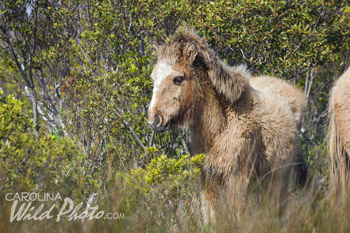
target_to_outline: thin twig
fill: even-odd
[[[142,142],[133,129],[130,123],[124,119],[122,117],[120,113],[116,110],[116,115],[117,113],[118,117],[120,117],[125,125],[128,126],[128,127],[132,134],[135,139],[138,143],[143,149],[144,150],[146,150],[146,147]]]

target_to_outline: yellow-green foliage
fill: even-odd
[[[141,186],[144,193],[146,193],[153,189],[156,185],[165,187],[170,190],[173,191],[179,190],[180,187],[185,185],[191,182],[195,182],[194,178],[197,178],[200,172],[200,169],[204,163],[205,158],[205,154],[199,154],[192,157],[188,155],[183,155],[177,159],[173,158],[169,158],[164,154],[156,158],[153,158],[147,166],[143,168],[139,168],[135,170],[131,170],[131,175],[134,176]]]
[[[2,186],[10,189],[14,189],[20,187],[27,190],[34,190],[39,188],[50,187],[54,187],[64,181],[69,175],[71,170],[74,165],[71,164],[73,156],[75,158],[79,157],[79,151],[77,147],[72,141],[67,138],[60,138],[56,135],[46,134],[42,132],[34,133],[32,121],[24,112],[22,102],[16,99],[12,96],[2,97],[3,92],[0,92],[0,177]]]

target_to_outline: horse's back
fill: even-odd
[[[304,95],[301,90],[294,85],[290,84],[283,80],[268,76],[261,76],[259,77],[255,77],[250,80],[250,85],[255,89],[265,93],[265,94],[272,95],[276,97],[276,101],[281,102],[288,105],[290,110],[293,114],[297,124],[298,129],[300,129],[302,121],[302,118],[306,111],[307,102]]]

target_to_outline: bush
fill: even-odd
[[[135,170],[131,170],[131,176],[138,181],[140,187],[142,187],[142,191],[147,194],[153,190],[157,186],[166,189],[165,193],[177,193],[182,187],[193,183],[196,179],[200,173],[200,170],[204,163],[205,158],[205,154],[199,154],[192,157],[188,155],[184,155],[177,159],[172,158],[168,158],[164,154],[156,158],[151,159],[149,164],[143,168],[139,168]]]
[[[1,158],[0,163],[0,177],[2,189],[11,190],[20,188],[26,190],[40,190],[53,189],[63,183],[71,183],[77,177],[71,177],[72,169],[76,169],[76,163],[82,154],[72,140],[43,132],[38,133],[34,130],[32,121],[24,112],[22,101],[16,99],[12,96],[2,97],[3,93],[1,90],[0,95],[0,154]]]

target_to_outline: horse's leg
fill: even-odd
[[[239,219],[244,212],[244,210],[246,206],[246,201],[248,188],[249,180],[247,176],[237,175],[233,175],[228,179],[225,192],[225,197],[226,203],[224,204],[228,206],[229,213],[227,214],[233,213],[233,217],[237,219]]]
[[[211,180],[206,173],[206,172],[203,168],[202,173],[200,178],[201,180],[201,196],[200,194],[201,200],[202,212],[203,216],[204,224],[207,224],[211,222],[215,221],[215,217],[214,204],[216,197],[217,199],[215,192],[214,185]]]

